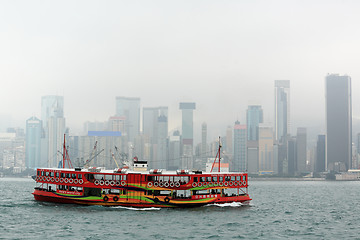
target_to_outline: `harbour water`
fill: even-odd
[[[22,179],[0,178],[0,239],[147,239],[290,239],[360,239],[358,227],[360,220],[360,182],[299,181],[250,181],[249,193],[252,199],[250,206],[242,206],[235,204],[214,205],[191,209],[133,209],[118,207],[84,206],[35,202],[31,193],[35,184],[32,179]]]

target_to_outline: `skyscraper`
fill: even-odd
[[[137,137],[140,133],[140,98],[124,97],[118,97],[120,96],[116,97],[116,116],[121,117],[125,117],[125,133],[128,137],[128,141],[133,142],[136,136]]]
[[[280,143],[282,143],[286,142],[286,137],[288,136],[286,135],[290,133],[290,81],[288,80],[275,80],[275,140]]]
[[[347,170],[351,168],[352,150],[352,114],[351,91],[351,78],[348,76],[340,76],[337,74],[331,74],[326,77],[326,164],[327,170],[335,170],[335,166],[344,164]]]
[[[274,156],[273,147],[274,143],[273,138],[273,131],[272,127],[262,123],[263,124],[259,124],[259,166],[258,164],[260,174],[267,173],[274,173],[275,171],[274,161],[273,154]]]
[[[259,123],[263,123],[263,111],[260,105],[249,105],[247,111],[247,137],[249,141],[257,141],[258,139],[258,129]]]
[[[306,172],[306,168],[307,152],[307,135],[306,128],[299,128],[297,129],[296,146],[296,168],[298,173],[302,173]]]
[[[28,168],[32,168],[34,169],[39,167],[43,167],[41,164],[41,145],[42,125],[41,120],[35,117],[30,117],[26,122],[26,155],[25,160],[27,169]]]
[[[236,121],[234,127],[234,148],[233,163],[231,167],[231,171],[238,172],[243,172],[247,171],[246,153],[247,147],[246,149],[247,137],[247,130],[246,125],[241,125],[239,121]]]
[[[326,158],[326,143],[325,145],[326,136],[324,135],[318,135],[316,149],[316,155],[315,168],[315,172],[324,172],[326,168],[325,160]]]
[[[187,162],[184,166],[191,167],[193,166],[189,166],[189,158],[192,158],[193,154],[193,110],[197,108],[196,107],[195,103],[187,102],[184,102],[180,103],[179,107],[182,111],[182,152],[184,157],[185,155],[187,159],[183,159]]]
[[[201,154],[202,164],[204,167],[207,161],[207,154],[208,156],[207,151],[207,124],[204,122],[202,125],[202,133],[201,150]]]
[[[42,144],[42,152],[45,154],[41,157],[47,162],[47,167],[56,167],[62,158],[62,156],[58,154],[59,151],[62,152],[62,147],[64,135],[66,130],[65,126],[64,109],[64,100],[63,96],[56,96],[51,95],[47,96],[43,96],[41,105],[42,111],[42,122],[44,130],[45,136],[44,140]]]

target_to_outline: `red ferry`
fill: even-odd
[[[147,161],[134,161],[132,169],[126,168],[111,170],[106,170],[103,168],[39,168],[35,177],[36,185],[35,189],[33,193],[35,200],[48,202],[93,205],[139,207],[194,207],[217,203],[224,203],[239,202],[243,204],[248,204],[251,199],[248,193],[248,177],[247,173],[243,173],[219,172],[208,172],[181,170],[175,171],[168,171],[157,169],[147,171]],[[219,160],[220,158],[220,147],[219,149]]]

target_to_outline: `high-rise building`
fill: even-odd
[[[259,160],[259,156],[258,158],[259,152],[259,148],[258,141],[247,141],[247,159],[248,169],[248,173],[257,174],[259,171],[259,166],[258,168]]]
[[[297,165],[297,149],[296,147],[297,141],[296,137],[289,137],[287,140],[287,157],[288,163],[287,174],[291,176],[294,176],[297,168],[296,163]]]
[[[326,168],[326,146],[325,142],[326,140],[326,136],[324,135],[318,135],[316,149],[316,155],[315,168],[315,172],[324,172]]]
[[[271,126],[262,123],[260,124],[259,125],[259,172],[260,174],[273,173],[275,172],[274,160],[273,155],[274,155],[273,148],[274,143],[273,136],[273,130]]]
[[[40,167],[44,167],[41,163],[41,146],[42,128],[42,124],[41,120],[35,117],[30,117],[26,122],[26,154],[25,159],[26,167],[28,168],[32,168],[34,169]]]
[[[167,156],[168,150],[167,140],[168,132],[168,121],[167,116],[163,115],[158,116],[158,123],[157,144],[157,158],[155,159],[156,163],[157,169],[167,169],[168,167],[168,154]]]
[[[182,111],[182,147],[183,165],[181,165],[185,168],[192,168],[193,148],[193,110],[197,108],[196,107],[195,103],[189,102],[183,102],[179,104],[179,107]]]
[[[249,105],[247,111],[247,137],[249,141],[257,141],[258,139],[258,127],[260,123],[263,123],[263,111],[260,105]]]
[[[334,166],[345,166],[346,170],[352,167],[351,163],[352,157],[352,114],[351,91],[351,78],[348,76],[341,76],[337,74],[331,74],[326,77],[326,149],[326,164],[327,170],[334,170],[338,168]]]
[[[286,142],[286,138],[289,133],[290,135],[290,81],[288,80],[275,80],[275,140],[280,143],[282,143]]]
[[[246,148],[247,138],[247,130],[246,125],[241,125],[239,121],[236,121],[234,127],[234,151],[232,164],[231,169],[231,171],[238,172],[243,172],[247,171],[246,153],[247,147]]]
[[[62,96],[56,96],[51,95],[47,96],[43,96],[41,108],[42,108],[42,122],[44,130],[44,141],[42,141],[42,151],[46,156],[43,155],[43,161],[47,162],[47,167],[54,167],[58,166],[59,161],[61,161],[62,157],[58,152],[62,152],[62,147],[64,139],[64,135],[66,131],[65,125],[64,110],[63,111],[64,104],[64,100]]]
[[[206,162],[207,162],[207,158],[208,154],[207,153],[208,149],[207,144],[207,124],[204,122],[202,125],[202,132],[201,151],[202,166],[206,167],[205,166]]]
[[[306,172],[307,151],[307,135],[306,128],[299,128],[297,129],[296,144],[296,168],[298,173],[302,173]]]
[[[182,165],[181,160],[181,150],[180,135],[179,131],[175,131],[171,137],[170,135],[169,142],[169,153],[168,170],[175,170],[180,169]]]
[[[116,97],[116,116],[125,118],[125,133],[122,134],[128,136],[128,141],[133,142],[136,136],[137,137],[140,133],[140,98],[126,97],[118,97],[120,96]]]

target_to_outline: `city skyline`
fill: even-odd
[[[182,126],[178,109],[178,102],[196,102],[198,115],[194,115],[194,126],[201,126],[202,121],[207,120],[209,136],[221,135],[223,126],[232,125],[237,118],[244,123],[247,106],[254,102],[264,108],[264,122],[273,122],[273,79],[291,79],[291,105],[292,133],[296,133],[296,127],[307,127],[311,135],[311,129],[325,133],[324,123],[325,119],[324,77],[328,73],[348,74],[355,80],[360,78],[360,72],[357,66],[360,50],[357,43],[360,39],[356,25],[360,20],[356,10],[360,3],[353,1],[346,2],[338,1],[276,1],[272,2],[258,1],[244,2],[230,1],[225,4],[219,1],[207,1],[205,7],[202,1],[192,3],[159,1],[155,5],[142,0],[139,4],[132,3],[110,2],[99,7],[91,1],[80,1],[71,7],[66,3],[31,4],[25,1],[17,3],[4,1],[0,6],[4,10],[0,17],[0,26],[5,37],[1,38],[0,77],[5,83],[0,90],[0,126],[3,131],[7,125],[25,127],[23,121],[30,116],[40,116],[39,97],[46,95],[64,95],[68,127],[80,133],[84,121],[104,121],[115,114],[113,98],[117,96],[129,96],[140,97],[145,107],[166,105],[169,109],[169,130]],[[360,88],[360,81],[353,81],[353,118],[360,119],[360,97],[355,90]],[[67,21],[59,21],[65,12]]]

